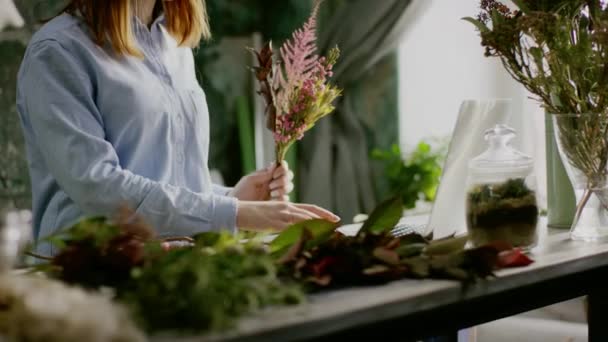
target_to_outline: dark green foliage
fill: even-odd
[[[501,184],[489,184],[476,187],[473,191],[469,192],[469,197],[471,202],[474,203],[488,202],[497,200],[514,199],[523,198],[532,195],[533,191],[526,185],[524,178],[516,178],[514,179],[510,179]]]
[[[152,241],[154,236],[153,230],[141,222],[121,222],[114,224],[101,217],[94,217],[80,222],[45,239],[51,243],[60,251],[54,256],[49,266],[45,265],[41,268],[52,276],[72,284],[76,284],[95,289],[103,286],[120,287],[129,281],[130,273],[133,268],[142,264],[146,253],[146,243]]]
[[[299,23],[304,22],[310,12],[312,2],[297,0],[214,0],[212,1],[207,1],[208,12],[211,19],[211,25],[212,31],[216,39],[220,39],[224,36],[236,36],[247,35],[255,32],[259,32],[265,37],[278,43],[288,38]]]
[[[303,294],[298,287],[281,281],[277,276],[274,260],[261,245],[253,243],[241,245],[232,236],[216,234],[212,234],[202,239],[198,239],[194,248],[173,250],[169,252],[160,251],[157,257],[151,256],[142,268],[134,270],[132,285],[119,292],[120,299],[130,305],[148,331],[176,330],[182,332],[219,331],[232,327],[238,317],[255,311],[269,305],[280,305],[300,303],[303,299]]]

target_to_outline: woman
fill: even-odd
[[[160,236],[184,236],[203,231],[247,229],[256,231],[267,229],[280,230],[291,224],[304,220],[320,218],[336,222],[340,219],[326,210],[310,205],[289,203],[284,200],[293,186],[287,165],[265,169],[245,177],[231,190],[212,184],[207,164],[209,140],[208,110],[204,94],[196,80],[192,51],[201,39],[211,37],[204,3],[199,0],[158,1],[154,0],[73,0],[64,13],[48,22],[31,40],[19,73],[17,103],[26,140],[33,191],[33,213],[37,236],[45,236],[70,225],[85,216],[114,216],[121,205],[126,204],[158,230]],[[41,244],[38,252],[55,253],[50,245]],[[271,191],[272,201],[264,201]]]

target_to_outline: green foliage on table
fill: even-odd
[[[299,303],[303,300],[303,294],[298,286],[282,282],[277,276],[277,269],[273,259],[262,245],[254,242],[242,244],[232,235],[209,233],[203,238],[198,238],[194,248],[172,250],[168,253],[159,249],[156,257],[152,256],[144,266],[133,270],[133,281],[131,286],[120,292],[120,299],[130,305],[148,331],[178,330],[182,332],[219,331],[233,327],[237,318],[270,305],[283,305]],[[214,241],[207,244],[203,241]]]
[[[172,330],[183,332],[201,332],[222,331],[232,327],[239,317],[271,305],[285,305],[298,303],[305,299],[302,290],[297,284],[277,277],[278,268],[267,247],[255,239],[242,243],[242,237],[227,232],[217,233],[203,233],[190,238],[182,238],[188,243],[178,248],[169,249],[155,237],[152,229],[141,220],[129,221],[121,219],[114,222],[101,218],[89,218],[49,238],[58,248],[58,252],[48,264],[40,264],[34,269],[69,283],[93,289],[112,288],[117,300],[128,305],[138,322],[149,332]]]
[[[421,142],[413,152],[408,156],[404,158],[402,151],[398,145],[393,145],[389,150],[381,150],[377,149],[372,152],[372,158],[380,161],[384,164],[385,176],[393,193],[401,193],[404,208],[409,209],[415,208],[417,202],[421,199],[428,201],[433,201],[435,197],[441,174],[444,155],[443,151],[439,150],[435,150],[427,143]]]

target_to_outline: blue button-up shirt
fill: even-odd
[[[191,48],[179,47],[163,25],[163,16],[155,21],[150,30],[134,18],[133,24],[135,37],[145,58],[117,56],[109,46],[100,47],[93,42],[83,21],[69,14],[63,14],[46,24],[30,41],[18,77],[17,104],[25,136],[33,191],[33,220],[36,236],[41,237],[70,226],[82,218],[93,216],[113,217],[121,205],[127,205],[159,231],[160,236],[190,235],[199,232],[225,229],[234,231],[236,223],[237,200],[227,196],[229,189],[212,184],[208,167],[209,119],[205,96],[196,79]],[[41,244],[38,252],[50,254],[55,252],[50,245]]]

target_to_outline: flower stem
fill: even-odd
[[[574,218],[572,226],[575,227],[578,222],[582,214],[583,210],[590,198],[593,192],[589,189],[585,189],[585,190],[581,199],[578,204],[577,204]]]
[[[286,146],[280,144],[276,146],[276,159],[277,165],[281,165],[282,161],[286,159],[285,158],[287,150]]]

